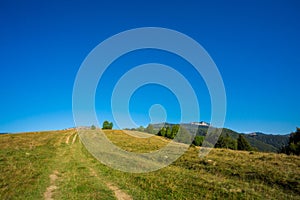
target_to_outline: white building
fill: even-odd
[[[206,122],[202,121],[200,122],[194,122],[190,123],[193,125],[202,126],[210,126],[210,124]]]

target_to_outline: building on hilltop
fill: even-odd
[[[202,121],[200,122],[191,122],[192,125],[203,126],[210,126],[210,124],[206,122]]]

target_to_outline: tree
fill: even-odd
[[[251,151],[252,149],[251,145],[250,145],[246,139],[245,139],[243,135],[239,134],[239,136],[237,140],[237,148],[238,150],[242,150]]]
[[[157,135],[160,136],[166,137],[166,128],[164,127],[162,127],[159,131]]]
[[[187,130],[183,127],[177,124],[175,125],[170,126],[162,127],[157,134],[158,136],[162,136],[170,139],[174,139],[175,138],[177,142],[179,142],[189,144],[192,142],[192,137],[188,130]]]
[[[172,139],[175,138],[175,137],[179,131],[180,129],[180,125],[176,124],[177,125],[173,125],[171,131],[171,137]]]
[[[202,146],[202,144],[204,140],[204,136],[195,136],[194,141],[193,139],[193,144],[196,146]]]
[[[216,144],[215,145],[216,148],[226,148],[225,140],[223,136],[221,135],[218,139]]]
[[[112,129],[113,125],[113,123],[112,122],[104,121],[103,124],[102,129]]]
[[[237,149],[237,141],[231,138],[228,133],[226,133],[226,137],[224,139],[225,144],[225,148],[235,150]]]
[[[94,126],[93,124],[91,127],[91,130],[95,130],[96,128],[95,124]]]
[[[174,138],[172,134],[171,130],[169,126],[166,127],[166,132],[165,136],[168,138],[173,139]]]
[[[296,132],[292,132],[290,135],[288,145],[283,147],[280,152],[283,153],[285,153],[289,155],[292,154],[296,155],[300,155],[300,128],[296,128]]]
[[[235,150],[237,149],[237,144],[236,140],[232,139],[229,135],[230,134],[226,133],[226,137],[225,137],[221,135],[218,139],[217,143],[215,145],[216,148],[225,148]]]

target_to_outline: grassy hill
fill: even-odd
[[[120,198],[127,199],[300,199],[300,158],[296,156],[288,156],[283,154],[234,151],[222,149],[214,149],[204,158],[198,158],[199,148],[190,147],[186,153],[170,166],[151,173],[139,174],[126,173],[112,169],[98,162],[86,149],[80,141],[76,130],[70,130],[0,135],[0,199],[113,199]],[[166,145],[169,140],[156,136],[149,138],[136,138],[117,130],[111,131],[105,131],[106,136],[114,143],[123,149],[134,152],[147,152],[156,150]]]

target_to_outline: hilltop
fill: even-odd
[[[202,158],[198,157],[199,147],[190,147],[186,153],[169,166],[150,173],[127,173],[112,169],[102,164],[93,157],[82,144],[75,129],[69,130],[0,135],[0,199],[108,199],[157,199],[293,199],[300,199],[300,158],[296,156],[288,156],[284,154],[238,151],[223,149],[212,149],[206,157]],[[129,135],[120,130],[108,130],[104,132],[107,138],[124,150],[135,152],[145,152],[154,151],[166,145],[170,140],[156,136],[145,138],[137,138]],[[96,135],[98,130],[85,130]]]

